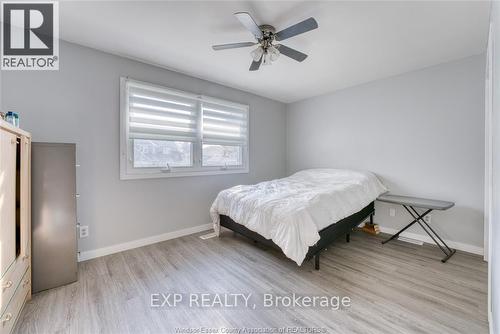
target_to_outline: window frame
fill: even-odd
[[[137,80],[127,77],[120,77],[120,180],[126,180],[156,178],[181,177],[210,175],[241,174],[249,173],[249,156],[250,140],[249,136],[250,118],[249,105],[242,104],[198,94],[186,92],[159,85]],[[132,82],[134,85],[141,86],[149,90],[169,93],[189,98],[197,101],[198,115],[198,120],[197,139],[192,142],[192,160],[193,166],[189,167],[170,167],[170,169],[157,167],[133,167],[133,139],[129,139],[129,103],[127,87],[127,82]],[[229,107],[234,107],[245,110],[247,122],[246,131],[246,145],[242,145],[242,166],[202,166],[203,141],[202,134],[202,119],[203,115],[201,106],[203,102],[209,103],[213,103]]]

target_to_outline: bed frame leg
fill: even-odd
[[[373,220],[374,214],[372,214],[374,213],[370,214],[370,224],[373,225]]]
[[[350,241],[350,233],[347,233],[346,236],[346,242],[349,243]]]
[[[315,256],[314,260],[315,262],[315,270],[319,270],[320,268],[320,256],[319,251]]]

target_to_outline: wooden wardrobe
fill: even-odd
[[[19,129],[0,119],[0,276],[0,334],[6,334],[11,332],[26,301],[31,298],[31,208],[30,187],[31,134]]]

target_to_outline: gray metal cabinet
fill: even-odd
[[[76,281],[78,277],[77,264],[77,230],[76,207],[76,179],[75,144],[57,143],[40,143],[32,142],[32,261],[33,293],[70,283]]]

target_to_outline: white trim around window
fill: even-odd
[[[124,180],[135,179],[230,174],[249,172],[249,106],[237,103],[181,91],[131,79],[126,77],[120,77],[120,179]]]

